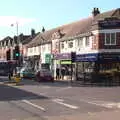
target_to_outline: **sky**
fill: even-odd
[[[48,30],[66,24],[76,21],[81,20],[79,19],[85,18],[92,15],[91,13],[94,7],[95,7],[99,8],[101,13],[107,11],[118,8],[120,8],[120,0],[1,0],[0,3],[0,40],[8,36],[12,37],[15,35],[17,35],[17,27],[18,29],[18,34],[24,33],[22,34],[27,35],[31,34],[31,29],[35,29],[36,32],[41,32],[43,25],[46,30]]]

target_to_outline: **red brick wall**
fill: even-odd
[[[105,34],[104,33],[100,33],[96,35],[95,39],[93,41],[93,47],[91,48],[96,49],[120,49],[120,32],[117,32],[116,35],[116,45],[104,45],[105,38]],[[96,46],[94,45],[96,42]]]
[[[98,49],[103,49],[104,47],[105,35],[104,33],[101,33],[97,36],[99,36],[99,42]]]
[[[117,42],[117,48],[120,48],[120,32],[117,32],[116,35],[116,40],[117,38],[116,44]]]
[[[98,48],[98,46],[99,42],[98,44],[99,38],[98,33],[96,36],[95,34],[92,40],[92,48],[93,50],[97,50]]]

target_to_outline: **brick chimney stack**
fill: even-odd
[[[31,36],[34,37],[35,35],[35,30],[33,29],[31,29]]]
[[[93,9],[92,13],[94,17],[99,14],[100,14],[100,12],[98,8],[93,8]]]

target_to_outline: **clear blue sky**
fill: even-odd
[[[120,0],[1,0],[0,3],[0,39],[1,39],[7,36],[14,36],[16,33],[16,25],[12,27],[9,25],[16,22],[17,20],[18,22],[18,30],[19,34],[21,33],[26,34],[30,34],[31,28],[33,28],[37,31],[35,32],[40,32],[42,28],[43,25],[47,30],[65,24],[75,21],[79,20],[79,19],[87,17],[91,15],[91,12],[94,6],[100,8],[100,11],[103,12],[113,9],[119,8],[120,6]]]

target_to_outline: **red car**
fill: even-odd
[[[41,82],[54,82],[54,78],[50,70],[44,69],[40,69],[42,70],[37,71],[36,76],[35,74],[36,81]]]

